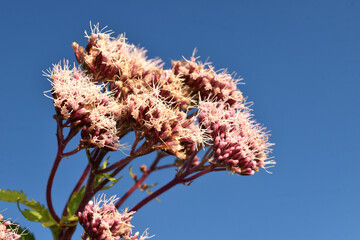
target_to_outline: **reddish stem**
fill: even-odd
[[[175,178],[165,185],[145,198],[131,209],[130,211],[137,211],[142,207],[152,200],[160,195],[166,191],[170,189],[176,185],[182,182],[182,179],[178,177],[175,177]]]
[[[156,166],[160,159],[167,155],[162,154],[158,152],[157,156],[152,164],[149,169],[145,171],[140,179],[136,181],[134,185],[128,190],[116,204],[115,207],[118,208],[122,205],[129,196],[131,196],[134,191],[137,190],[150,174],[156,169],[157,169]]]
[[[166,191],[170,189],[176,185],[180,183],[184,183],[195,180],[197,178],[203,175],[212,171],[215,171],[214,166],[210,165],[210,166],[188,178],[185,178],[188,176],[193,173],[189,172],[185,172],[182,174],[175,176],[175,178],[165,185],[150,195],[145,198],[140,202],[133,207],[130,211],[138,211],[138,210],[149,202],[157,197]]]
[[[63,157],[67,157],[72,155],[80,151],[82,149],[77,148],[69,152],[61,154],[63,155]]]
[[[66,216],[67,214],[67,207],[69,203],[71,198],[75,192],[78,192],[86,178],[88,173],[89,173],[90,167],[90,165],[88,164],[83,173],[79,179],[76,185],[70,195],[64,208],[62,216]]]
[[[166,165],[160,166],[155,168],[154,170],[159,170],[172,167],[176,167],[176,165],[174,164],[168,164]]]
[[[83,211],[84,208],[88,202],[96,193],[95,189],[93,188],[96,175],[95,171],[99,166],[102,160],[108,152],[100,149],[96,149],[93,154],[89,162],[90,162],[90,171],[87,182],[84,194],[82,199],[76,211],[75,212],[77,213]],[[64,229],[63,230],[60,235],[59,240],[70,240],[76,228],[76,226],[72,226],[74,227],[68,227]]]
[[[63,152],[66,146],[67,142],[64,141],[63,132],[62,133],[63,127],[62,120],[60,115],[58,114],[54,116],[54,117],[57,122],[57,129],[56,134],[58,146],[57,154],[54,161],[48,180],[46,188],[46,199],[49,211],[51,215],[58,224],[60,221],[60,219],[56,213],[53,206],[51,194],[52,190],[52,188],[55,176],[61,160]]]
[[[208,167],[194,175],[190,177],[186,178],[183,179],[183,182],[188,182],[192,181],[201,176],[202,176],[207,173],[211,172],[213,170],[211,166]]]
[[[131,155],[129,156],[128,156],[122,159],[108,167],[103,169],[100,169],[96,170],[96,173],[99,174],[108,172],[116,168],[120,168],[121,169],[127,165],[130,161],[136,157],[136,156]]]
[[[119,208],[125,201],[128,197],[132,195],[133,192],[141,186],[141,185],[145,180],[148,177],[149,173],[145,172],[142,177],[137,181],[135,183],[122,197],[117,203],[115,206],[117,208]]]
[[[143,155],[148,154],[153,151],[154,151],[152,147],[152,146],[145,142],[142,146],[140,146],[134,153],[132,149],[131,152],[132,153],[128,156],[120,160],[108,167],[103,169],[100,169],[96,170],[97,175],[98,174],[101,173],[105,173],[110,171],[114,169],[116,169],[111,175],[112,177],[116,175],[117,174],[112,174],[116,172],[117,173],[123,169],[129,162],[135,158]],[[133,142],[137,145],[136,140]]]
[[[46,199],[49,210],[49,211],[51,215],[58,224],[60,221],[60,219],[56,213],[53,207],[51,193],[52,188],[54,179],[59,165],[62,158],[62,151],[64,150],[65,146],[61,145],[58,146],[58,151],[53,165],[51,170],[47,184],[46,191]]]

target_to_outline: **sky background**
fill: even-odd
[[[190,187],[178,186],[160,197],[161,203],[153,201],[138,212],[132,221],[136,231],[144,231],[147,227],[156,240],[215,239],[279,240],[360,239],[360,174],[360,111],[360,1],[337,0],[209,1],[182,0],[176,1],[135,0],[131,1],[3,1],[0,11],[1,32],[0,43],[1,48],[0,61],[1,77],[0,98],[1,109],[0,122],[2,127],[0,137],[0,188],[22,190],[30,197],[45,204],[45,186],[56,153],[55,122],[52,118],[54,111],[52,102],[42,94],[52,86],[41,73],[64,58],[75,61],[71,44],[73,40],[85,46],[84,30],[90,31],[89,21],[108,27],[118,34],[125,32],[130,42],[147,48],[149,57],[160,57],[169,67],[172,59],[189,58],[196,47],[203,61],[208,58],[217,69],[226,68],[244,78],[244,84],[238,87],[253,103],[255,118],[271,131],[270,141],[276,144],[272,155],[278,163],[270,175],[263,170],[251,177],[238,176],[220,172],[207,175],[195,181]],[[63,161],[55,180],[53,194],[55,209],[60,212],[77,176],[86,164],[84,152],[67,161]],[[51,233],[40,224],[27,222],[17,210],[16,204],[0,202],[0,210],[6,209],[3,215],[28,227],[38,239],[51,239]],[[126,189],[127,176],[125,172],[125,177],[107,195],[120,194]],[[171,170],[151,179],[147,183],[162,182],[175,172]],[[124,205],[131,206],[144,197],[146,193],[138,193]],[[123,156],[119,151],[111,159],[115,161]],[[79,229],[73,239],[80,239]]]

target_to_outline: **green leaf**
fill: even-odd
[[[58,225],[44,205],[32,199],[29,200],[23,192],[14,190],[15,191],[0,189],[0,200],[7,202],[12,202],[17,203],[20,211],[27,220],[37,222],[46,223],[45,227],[50,227],[53,233],[53,235],[58,236],[60,230]],[[21,210],[19,205],[20,203],[28,207],[30,209]]]
[[[122,177],[121,175],[118,179],[112,178],[114,180],[110,180],[108,177],[107,180],[108,178],[109,180],[114,182],[110,184],[109,185],[102,188],[101,190],[106,190],[114,186]]]
[[[74,215],[69,215],[67,216],[63,216],[60,221],[60,224],[63,226],[70,226],[68,227],[76,226],[78,222],[78,217]]]
[[[57,223],[55,223],[52,221],[48,222],[44,222],[43,221],[42,226],[46,228],[51,227],[57,225]]]
[[[136,177],[136,173],[135,175],[132,170],[132,166],[130,166],[129,169],[129,173],[132,179],[133,178],[136,182],[137,175]]]
[[[105,173],[101,174],[102,176],[110,181],[114,182],[118,182],[116,181],[120,180],[113,177],[110,176],[110,174],[106,174]]]
[[[85,186],[84,186],[77,192],[76,192],[72,195],[70,200],[67,206],[67,215],[70,216],[78,214],[75,212],[77,209],[83,197],[85,190]]]
[[[94,187],[98,186],[104,179],[104,176],[101,174],[97,174],[99,175],[96,175],[94,183]],[[110,156],[106,158],[102,164],[100,168],[101,169],[105,169],[108,165],[108,161],[110,157]]]
[[[22,211],[19,207],[19,209],[24,217],[28,220],[30,221],[37,222],[41,222],[42,217],[41,213],[35,210],[32,210],[26,209]]]

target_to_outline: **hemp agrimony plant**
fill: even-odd
[[[142,235],[132,230],[131,220],[142,207],[168,190],[179,184],[188,185],[196,179],[211,172],[226,171],[239,175],[252,175],[261,168],[265,169],[275,163],[269,157],[270,145],[265,129],[252,118],[251,110],[237,87],[238,79],[224,71],[215,71],[213,66],[208,63],[201,63],[194,54],[187,60],[172,61],[172,69],[164,69],[161,59],[147,59],[145,50],[127,42],[123,34],[113,39],[111,32],[98,29],[100,25],[95,25],[87,35],[88,43],[85,49],[74,42],[72,46],[79,66],[70,64],[66,61],[55,64],[44,75],[51,81],[52,89],[47,93],[54,103],[57,128],[56,133],[58,148],[46,187],[46,195],[47,207],[33,200],[28,199],[22,191],[0,190],[0,200],[26,205],[27,209],[21,211],[25,218],[31,221],[40,222],[52,231],[54,239],[71,239],[78,224],[84,229],[81,239],[98,240],[111,240],[116,239],[133,240],[150,238],[146,230]],[[54,209],[52,201],[52,187],[60,162],[82,151],[86,153],[88,164],[81,174],[61,212]],[[130,167],[130,163],[140,157],[156,152],[155,159],[142,162],[137,175],[130,168],[129,172],[135,183],[127,191],[108,199],[100,192],[114,186],[121,174]],[[9,221],[3,221],[0,217],[0,239],[26,239],[30,234],[15,232],[16,228],[8,229]],[[154,190],[152,185],[146,183],[147,178],[158,171],[171,169],[171,176],[164,185]],[[110,162],[109,157],[111,152],[124,150],[123,137],[129,134],[134,134],[129,153],[119,160]],[[124,202],[138,189],[149,193],[134,206],[123,206]],[[68,143],[77,135],[81,138],[75,147]]]

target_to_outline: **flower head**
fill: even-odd
[[[181,111],[165,100],[155,91],[150,90],[142,93],[129,95],[124,104],[127,108],[128,121],[133,122],[136,129],[140,132],[155,145],[154,148],[160,149],[176,156],[181,159],[185,158],[189,154],[188,150],[194,151],[196,146],[203,142],[202,135],[203,132],[195,122],[195,118],[187,119],[187,116],[185,112]]]
[[[106,148],[110,150],[115,150],[119,149],[116,125],[118,120],[121,119],[123,113],[122,106],[113,97],[111,92],[107,91],[105,86],[96,84],[93,80],[92,76],[77,68],[70,68],[68,62],[64,62],[63,66],[56,63],[46,76],[50,78],[53,87],[51,91],[53,97],[54,105],[57,111],[67,122],[73,128],[82,129],[82,137],[80,146],[84,148],[91,147],[95,147]]]
[[[242,94],[237,88],[236,83],[240,80],[234,80],[233,76],[229,74],[225,70],[221,72],[215,72],[214,67],[209,64],[203,64],[200,62],[196,62],[196,59],[193,55],[190,60],[180,61],[172,61],[172,70],[174,74],[184,79],[184,83],[188,86],[193,93],[198,93],[197,97],[201,99],[214,99],[218,101],[223,101],[227,103],[232,106],[238,102],[241,102],[243,99]]]
[[[252,175],[261,168],[264,168],[266,164],[274,163],[271,161],[267,161],[269,152],[270,152],[269,148],[272,144],[268,143],[268,136],[266,133],[264,128],[251,119],[252,116],[248,107],[242,105],[238,105],[238,108],[229,107],[229,105],[223,102],[214,102],[204,101],[199,103],[199,121],[212,137],[214,156],[212,163],[217,166],[225,166],[229,170],[235,173],[243,175]]]
[[[83,239],[87,239],[88,236],[92,240],[116,240],[120,239],[129,240],[136,240],[139,234],[139,233],[134,234],[133,236],[131,235],[133,226],[129,223],[132,218],[135,212],[127,212],[119,213],[114,204],[117,199],[113,196],[107,200],[105,195],[101,195],[95,202],[91,201],[86,205],[84,211],[78,213],[79,221],[85,232],[84,231]],[[139,240],[146,239],[147,233],[140,238]]]
[[[7,220],[3,220],[3,217],[0,213],[0,239],[3,240],[16,240],[20,239],[21,235],[22,234],[18,234],[19,226],[15,224],[14,224]]]
[[[83,61],[85,68],[93,74],[97,82],[113,80],[117,77],[119,80],[123,81],[127,79],[136,78],[145,76],[148,72],[155,68],[162,66],[160,59],[147,59],[145,49],[136,47],[135,45],[127,43],[126,39],[124,35],[120,35],[116,38],[111,37],[111,32],[107,31],[103,31],[99,29],[99,24],[93,26],[91,34],[87,36],[89,41],[86,48],[86,53],[83,52],[81,61]],[[80,51],[76,42],[73,46],[75,52]]]

